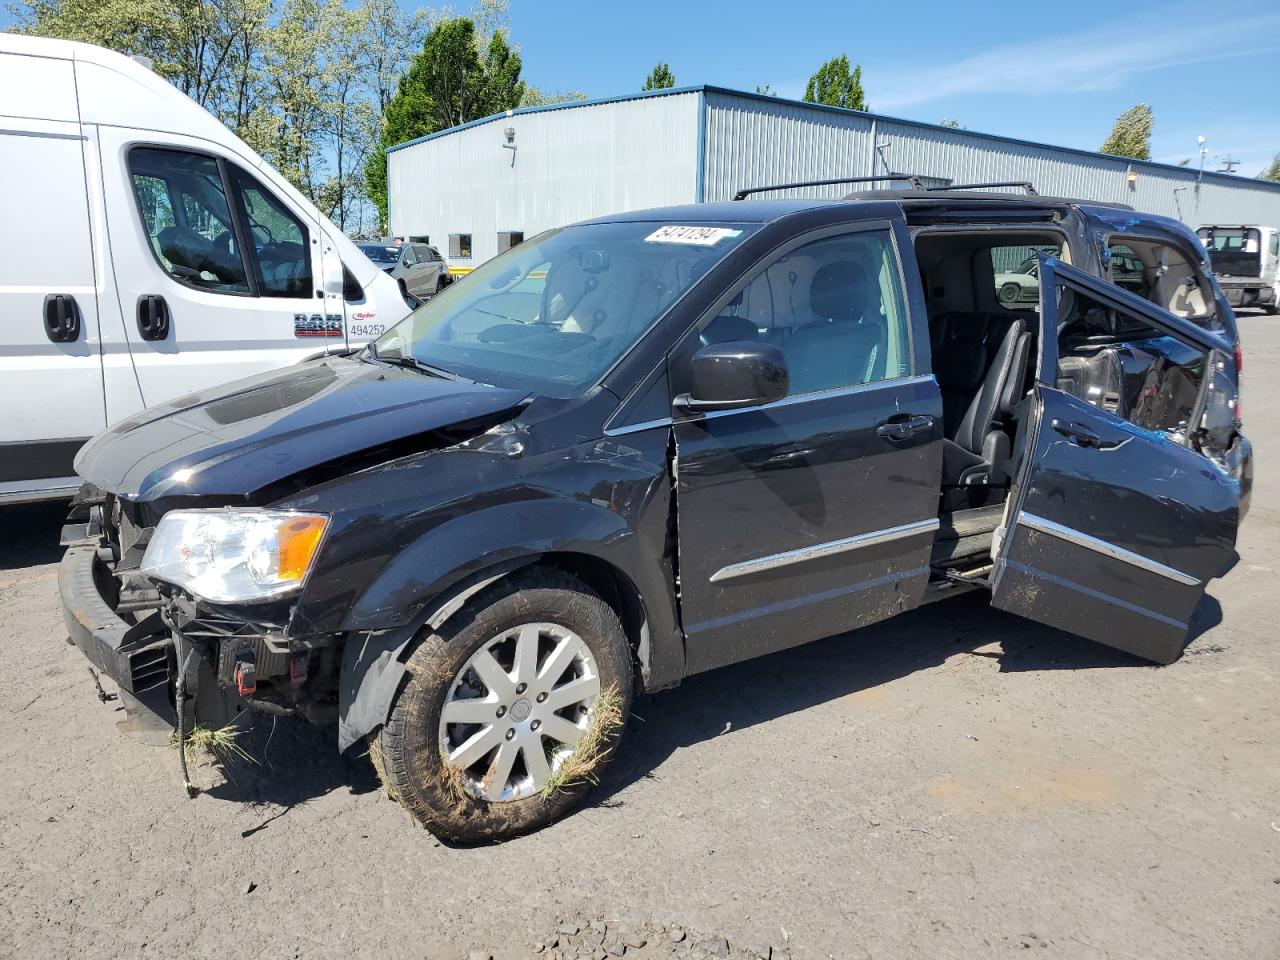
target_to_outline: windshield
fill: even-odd
[[[381,337],[374,348],[381,359],[410,357],[450,374],[493,385],[523,389],[560,399],[576,396],[596,381],[647,329],[668,306],[757,227],[749,224],[667,225],[651,222],[619,222],[581,225],[550,231],[523,243],[488,262],[423,305]]]
[[[375,263],[390,264],[398,262],[399,248],[393,245],[373,244],[360,244],[359,249]]]

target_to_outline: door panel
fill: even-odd
[[[790,395],[770,404],[677,418],[675,425],[680,591],[688,670],[694,672],[793,646],[892,616],[922,601],[937,520],[942,451],[942,403],[935,379],[915,366],[912,343],[928,343],[924,316],[909,309],[900,250],[905,234],[884,223],[827,229],[789,242],[769,265],[726,294],[674,351],[670,363],[671,391],[677,395],[687,391],[690,356],[703,346],[745,340],[765,341],[779,349],[788,366]]]
[[[1103,283],[1048,259],[1041,265],[1044,284],[1041,368],[1033,396],[1031,434],[1017,488],[1014,513],[1003,535],[993,579],[993,605],[1163,664],[1176,659],[1185,645],[1189,622],[1209,579],[1220,575],[1233,557],[1239,504],[1238,483],[1211,461],[1187,446],[1177,431],[1138,425],[1056,386],[1059,297],[1049,294],[1058,285],[1146,324],[1160,324],[1169,335],[1186,333],[1187,323],[1127,294],[1106,291]],[[1150,371],[1138,383],[1143,416],[1153,409],[1158,380]],[[1212,359],[1205,343],[1194,343]]]
[[[80,127],[79,122],[9,119],[0,135],[0,179],[5,185],[4,230],[0,232],[0,321],[4,325],[0,346],[0,391],[4,413],[0,428],[0,482],[12,482],[38,478],[75,477],[71,462],[79,443],[105,426],[98,310],[99,287],[93,257]],[[70,74],[70,62],[57,62]]]
[[[195,199],[168,192],[158,176],[146,181],[155,202],[149,205],[150,228],[144,223],[129,162],[129,147],[140,144],[159,149],[188,150],[208,156],[207,144],[177,135],[100,127],[106,205],[120,309],[144,404],[151,405],[197,390],[292,363],[327,346],[342,344],[346,329],[341,313],[330,316],[322,292],[323,265],[318,224],[272,194],[273,198],[300,220],[307,231],[305,258],[311,273],[305,289],[279,252],[295,241],[265,212],[259,196],[252,199],[267,229],[252,230],[221,222],[221,217],[242,209],[233,186],[232,197],[211,177],[204,195]],[[162,297],[168,309],[169,331],[162,339],[145,339],[138,323],[138,304],[143,297]],[[164,261],[159,234],[171,226],[182,229],[177,238],[186,238],[189,263],[178,263],[188,282],[180,282]],[[212,248],[220,274],[204,268],[207,262],[194,259],[208,244]],[[247,272],[240,252],[250,246],[254,247]],[[284,295],[258,295],[259,284],[265,291]],[[185,208],[179,215],[174,212],[175,203]],[[175,217],[190,223],[170,224]],[[260,266],[251,258],[262,254]]]
[[[833,395],[679,423],[676,427],[681,593],[690,673],[814,640],[891,616],[920,603],[925,590],[934,535],[941,468],[941,398],[931,375]],[[878,426],[901,414],[934,418],[939,429],[904,440],[889,440],[877,433]]]

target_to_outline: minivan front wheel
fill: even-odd
[[[476,596],[439,631],[423,638],[407,661],[407,678],[373,747],[389,793],[434,833],[451,840],[469,842],[497,840],[543,826],[570,810],[596,782],[613,754],[629,711],[632,688],[631,650],[614,610],[578,580],[560,571],[521,572]]]

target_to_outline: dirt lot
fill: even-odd
[[[0,511],[0,653],[7,685],[0,704],[0,955],[28,957],[410,957],[529,957],[562,926],[589,934],[591,918],[623,922],[650,942],[626,956],[723,955],[725,944],[800,958],[1036,956],[1139,958],[1280,958],[1280,650],[1274,635],[1280,616],[1280,481],[1268,467],[1280,443],[1280,318],[1246,317],[1245,420],[1257,448],[1258,482],[1234,571],[1213,585],[1200,615],[1205,628],[1180,662],[1162,669],[990,610],[970,597],[938,604],[880,626],[697,678],[677,691],[641,700],[621,758],[586,810],[536,835],[485,849],[457,849],[437,844],[380,794],[367,763],[337,760],[331,734],[267,719],[246,738],[260,765],[196,771],[208,793],[186,800],[173,751],[143,746],[116,733],[114,704],[99,704],[82,657],[65,643],[56,598],[58,506]]]

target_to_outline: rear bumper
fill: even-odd
[[[1219,278],[1219,284],[1230,305],[1234,307],[1269,306],[1275,303],[1275,289],[1261,280],[1245,279],[1227,279]]]
[[[96,545],[82,544],[69,547],[60,564],[58,581],[63,617],[70,639],[92,664],[119,686],[124,704],[132,715],[138,707],[144,709],[171,726],[176,724],[176,713],[170,698],[176,671],[176,661],[173,641],[155,616],[135,625],[120,619],[103,595],[101,584],[109,581],[109,575],[98,559]]]

